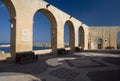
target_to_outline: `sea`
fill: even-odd
[[[50,47],[39,47],[33,46],[33,50],[43,50],[50,49]],[[4,51],[5,53],[9,53],[10,51],[10,47],[0,47],[0,51]]]

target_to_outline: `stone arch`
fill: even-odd
[[[16,32],[15,34],[16,28],[16,18],[15,20],[16,14],[16,10],[14,5],[11,0],[2,0],[2,1],[7,8],[9,12],[10,16],[10,20],[9,20],[11,25],[10,26],[11,30],[10,28],[10,47],[11,55],[13,56],[14,55],[16,50],[15,47],[15,43],[16,37],[15,39],[16,35]]]
[[[74,50],[75,44],[75,31],[73,23],[69,20],[68,20],[64,23],[68,25],[69,31],[69,45],[71,50]]]
[[[103,39],[99,37],[98,36],[97,43],[97,49],[103,49]]]
[[[51,46],[52,52],[56,51],[57,47],[57,24],[55,16],[52,14],[52,12],[44,8],[40,8],[42,9],[37,10],[34,14],[37,12],[39,12],[43,14],[47,17],[50,22],[50,23],[51,29],[50,27],[51,31]],[[33,18],[34,18],[34,17],[33,16]]]
[[[81,26],[80,25],[78,32],[79,30],[79,46],[83,48],[84,50],[85,44],[85,32],[83,27]]]
[[[3,4],[4,3],[8,10],[10,14],[11,19],[12,18],[16,17],[16,11],[14,6],[11,0],[2,0]]]

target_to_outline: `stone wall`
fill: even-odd
[[[120,33],[120,26],[93,26],[89,27],[89,49],[98,49],[97,46],[98,46],[97,42],[99,37],[102,41],[102,49],[106,49],[104,48],[108,46],[112,46],[116,48],[117,48],[117,35],[119,31]]]
[[[10,14],[11,32],[11,55],[14,56],[16,52],[31,51],[32,51],[33,41],[33,23],[34,23],[33,19],[36,12],[39,12],[44,14],[49,19],[51,26],[51,48],[53,52],[56,52],[58,48],[64,48],[64,26],[68,21],[68,25],[71,33],[70,34],[70,47],[73,51],[74,49],[74,47],[78,46],[78,31],[81,26],[84,30],[84,40],[83,45],[84,43],[84,49],[88,49],[88,31],[89,33],[88,26],[85,24],[84,24],[80,21],[76,19],[70,15],[60,10],[52,5],[48,3],[43,0],[2,0],[2,1],[6,6],[8,9]],[[44,29],[43,31],[45,31]]]

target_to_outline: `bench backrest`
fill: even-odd
[[[28,52],[18,52],[16,53],[16,57],[30,57],[35,56],[34,52],[30,51],[26,51]]]
[[[59,49],[56,50],[58,51],[67,51],[63,48],[59,48]]]

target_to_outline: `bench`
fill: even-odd
[[[28,52],[17,52],[16,55],[15,59],[16,63],[16,64],[20,64],[21,62],[33,60],[34,61],[38,61],[38,55],[35,55],[34,52],[30,51],[26,51]]]
[[[82,52],[84,50],[82,48],[76,47],[75,46],[75,51],[78,52]]]
[[[58,56],[59,55],[63,55],[68,54],[68,50],[67,50],[64,48],[61,48],[57,49]]]

